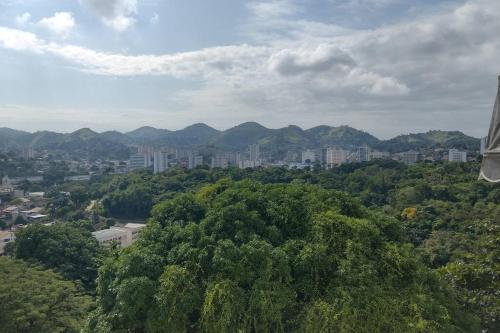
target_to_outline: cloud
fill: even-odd
[[[29,22],[31,18],[31,14],[27,12],[24,13],[24,14],[16,16],[15,21],[16,19],[16,23],[20,26],[23,26]]]
[[[51,17],[47,17],[40,20],[37,24],[63,37],[67,37],[70,32],[76,25],[75,20],[72,13],[68,12],[57,12]]]
[[[118,32],[122,32],[127,30],[133,26],[136,22],[135,16],[137,13],[137,0],[79,0],[84,4],[90,8],[95,14],[99,16],[104,24]]]
[[[282,17],[292,16],[300,11],[300,7],[296,4],[290,0],[273,0],[264,2],[260,1],[256,2],[255,1],[247,3],[247,8],[258,18],[264,20]]]
[[[9,49],[20,51],[29,51],[37,53],[43,53],[43,49],[44,45],[43,41],[39,40],[35,34],[14,29],[0,27],[0,46]]]
[[[151,25],[155,25],[159,23],[160,19],[159,14],[155,12],[150,19],[150,23]]]
[[[333,45],[320,44],[320,45],[313,49],[284,49],[272,55],[269,62],[270,69],[276,71],[282,75],[296,75],[307,72],[314,72],[318,73],[325,72],[336,66],[354,67],[356,64],[353,58],[346,52]]]
[[[329,2],[335,5],[340,7],[356,9],[363,8],[382,8],[400,3],[403,1],[401,0],[346,0],[329,0]]]
[[[490,116],[490,105],[500,67],[500,40],[497,35],[500,30],[500,2],[493,0],[469,0],[450,10],[425,15],[372,29],[358,30],[346,30],[329,23],[295,19],[293,12],[284,10],[286,3],[280,1],[281,9],[262,9],[255,11],[255,15],[271,17],[276,31],[258,31],[251,43],[208,48],[195,51],[159,55],[112,53],[68,44],[46,41],[33,34],[19,30],[0,27],[0,47],[59,57],[86,73],[123,77],[152,75],[191,80],[197,83],[196,87],[174,96],[183,101],[182,110],[191,110],[197,116],[202,110],[206,119],[228,117],[226,110],[239,110],[230,114],[237,119],[266,116],[279,122],[285,119],[297,119],[314,126],[313,118],[320,122],[330,119],[335,122],[351,119],[353,125],[366,128],[379,115],[404,122],[405,117],[423,127],[426,119],[430,127],[459,123],[458,116],[462,117],[464,126],[481,127],[481,122],[488,123]],[[401,131],[394,120],[391,124],[393,132]],[[259,28],[265,23],[258,17],[254,27]],[[114,12],[110,7],[102,13]]]

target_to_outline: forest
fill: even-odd
[[[158,175],[145,171],[116,176],[106,176],[87,184],[67,184],[53,190],[51,205],[60,222],[50,226],[32,225],[17,233],[15,242],[7,246],[8,256],[0,259],[0,315],[5,332],[238,332],[500,332],[500,263],[500,187],[476,180],[480,163],[420,163],[409,166],[392,161],[374,161],[345,165],[328,170],[313,168],[301,170],[279,168],[212,170],[200,168],[194,170],[174,169]],[[136,243],[125,249],[100,247],[89,232],[98,228],[94,220],[84,220],[82,212],[90,200],[98,200],[98,213],[110,219],[125,218],[147,219],[147,226]],[[56,194],[63,190],[72,192],[64,201]]]

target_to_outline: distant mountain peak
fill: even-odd
[[[97,135],[98,133],[94,131],[89,128],[82,128],[70,133],[73,135]]]

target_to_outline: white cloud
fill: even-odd
[[[91,9],[95,14],[99,16],[104,24],[118,32],[122,32],[127,30],[133,26],[136,22],[135,16],[137,13],[137,0],[79,0]]]
[[[323,73],[336,66],[345,67],[354,67],[356,64],[353,58],[346,52],[333,45],[321,44],[316,47],[317,48],[287,49],[281,50],[271,56],[269,63],[270,69],[274,70],[283,75],[296,75],[307,72],[319,73]]]
[[[160,18],[158,14],[158,13],[155,12],[150,19],[150,24],[153,25],[158,24],[160,20]]]
[[[330,0],[328,1],[338,6],[350,8],[381,8],[396,4],[401,2],[403,0],[346,0]]]
[[[23,26],[29,22],[31,18],[31,14],[27,12],[26,12],[21,15],[16,16],[15,20],[18,25]]]
[[[331,119],[336,122],[345,119],[357,119],[353,124],[364,128],[363,119],[377,119],[376,114],[401,120],[408,119],[423,126],[424,120],[433,117],[429,127],[440,126],[450,119],[457,125],[456,115],[469,116],[463,122],[478,127],[483,118],[489,121],[489,105],[500,68],[500,40],[497,35],[500,30],[500,3],[496,0],[469,0],[455,9],[369,30],[347,31],[325,23],[287,18],[292,12],[280,9],[256,11],[256,15],[271,15],[279,30],[275,34],[267,33],[266,39],[256,35],[255,43],[202,49],[197,51],[159,55],[133,55],[103,52],[78,46],[47,42],[30,33],[8,28],[0,28],[0,47],[49,54],[62,58],[86,72],[114,76],[163,75],[177,78],[197,80],[199,88],[183,92],[184,110],[195,110],[193,114],[210,106],[205,117],[227,117],[227,110],[240,110],[230,115],[237,118],[266,115],[279,121],[285,119],[311,121],[306,119]],[[111,7],[105,7],[101,13],[114,12]],[[258,16],[258,24],[264,24]]]
[[[0,46],[9,49],[20,51],[29,51],[37,53],[42,53],[44,44],[43,41],[39,40],[35,34],[14,29],[0,27]]]
[[[296,4],[290,0],[273,0],[265,2],[257,1],[250,2],[246,5],[253,13],[257,18],[264,20],[282,17],[290,16],[296,14],[300,11],[300,7]]]
[[[41,19],[38,23],[38,25],[42,26],[59,35],[63,37],[67,37],[70,32],[76,25],[75,20],[71,12],[56,12],[52,17],[48,17]]]

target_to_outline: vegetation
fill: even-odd
[[[441,332],[478,331],[478,320],[460,310],[455,294],[440,281],[438,275],[418,261],[410,244],[404,243],[399,222],[367,210],[344,194],[301,183],[266,185],[253,181],[234,182],[229,180],[221,180],[215,184],[204,187],[194,194],[181,194],[154,207],[153,217],[139,242],[116,260],[108,260],[101,268],[98,283],[98,307],[89,323],[88,331],[99,331],[103,326],[112,331],[131,330],[154,332],[185,332],[193,330],[208,332],[278,332],[282,331],[329,332]]]
[[[39,225],[31,225],[16,232],[16,241],[10,244],[7,248],[7,253],[15,258],[44,266],[44,267],[53,269],[69,280],[79,280],[87,290],[93,290],[101,257],[101,251],[96,240],[92,237],[91,233],[80,226],[76,226],[72,224],[65,224],[57,223],[51,226]]]
[[[424,163],[408,166],[392,161],[377,161],[368,163],[349,164],[330,170],[315,168],[300,170],[277,168],[243,170],[173,169],[158,175],[145,171],[104,178],[84,185],[73,183],[64,184],[47,191],[53,215],[67,221],[53,226],[31,226],[19,232],[17,241],[7,247],[13,257],[54,269],[65,278],[84,284],[87,293],[96,295],[97,307],[90,315],[85,328],[86,332],[222,332],[226,331],[257,332],[291,331],[308,332],[500,332],[500,304],[498,295],[500,275],[500,187],[477,180],[479,163]],[[102,251],[88,232],[110,220],[101,216],[116,218],[151,218],[139,241],[129,248],[119,251]],[[78,221],[89,213],[93,222]],[[91,213],[84,211],[92,200],[94,208]]]
[[[66,281],[59,275],[51,271],[28,265],[24,262],[0,257],[0,315],[1,331],[5,333],[68,333],[79,332],[92,303],[91,298],[82,294],[72,282]]]
[[[374,149],[396,152],[411,150],[442,148],[447,149],[454,148],[472,150],[479,150],[479,140],[468,136],[460,132],[432,131],[425,133],[402,135],[389,140],[380,140],[368,133],[346,126],[333,127],[329,126],[320,126],[305,130],[297,126],[292,126],[276,129],[270,129],[254,122],[247,122],[224,131],[219,131],[204,124],[195,124],[178,131],[172,131],[147,127],[143,127],[128,133],[112,132],[97,133],[86,128],[67,134],[44,131],[33,133],[22,132],[4,128],[0,128],[0,148],[6,150],[29,146],[41,150],[46,150],[70,155],[77,158],[97,159],[101,158],[118,159],[126,159],[130,153],[129,145],[136,144],[165,145],[186,148],[213,148],[229,151],[243,151],[251,144],[259,143],[264,150],[276,158],[283,158],[288,150],[300,151],[306,149],[332,145],[352,149],[366,144]]]

